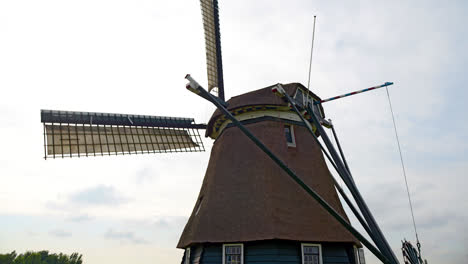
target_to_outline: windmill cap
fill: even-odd
[[[249,112],[264,111],[290,111],[289,105],[271,90],[279,84],[275,84],[270,86],[232,97],[227,102],[228,106],[228,110],[236,116],[242,114]],[[217,109],[210,118],[206,131],[206,136],[216,139],[223,130],[223,126],[227,121],[226,117]],[[287,84],[280,84],[289,96],[293,97],[298,89],[308,93],[316,100],[320,101],[322,99],[315,94],[307,90],[305,86],[299,83],[291,83]]]

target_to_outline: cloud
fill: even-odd
[[[81,190],[66,196],[61,200],[60,194],[56,201],[49,201],[45,203],[46,207],[53,210],[66,211],[75,214],[78,209],[85,207],[116,207],[129,202],[128,198],[118,191],[112,186],[100,185]],[[66,219],[75,222],[85,221],[91,219],[91,217],[87,215],[74,215]]]
[[[69,202],[79,205],[98,205],[117,206],[121,204],[125,203],[129,200],[111,186],[99,185],[98,186],[83,190],[71,195],[69,198]]]
[[[136,183],[141,184],[148,183],[152,181],[156,178],[158,177],[156,172],[147,167],[144,168],[139,170],[136,174]]]
[[[66,219],[69,221],[74,222],[82,222],[89,221],[93,219],[94,219],[94,218],[86,214],[82,215],[80,215],[72,216]]]
[[[120,231],[116,231],[112,229],[110,229],[104,234],[104,238],[110,240],[115,240],[123,242],[129,242],[135,244],[147,244],[150,243],[146,240],[135,236],[136,235],[132,232]]]
[[[61,229],[57,229],[49,231],[49,234],[53,236],[62,238],[71,237],[72,235],[72,233]]]

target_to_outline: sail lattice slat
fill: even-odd
[[[220,88],[223,89],[221,52],[220,41],[219,22],[218,9],[216,0],[200,0],[202,13],[203,23],[205,35],[206,58],[207,66],[208,88],[209,91],[214,91],[218,93]]]
[[[78,112],[43,110],[41,116],[44,127],[44,144],[45,158],[94,156],[157,153],[188,152],[200,152],[205,150],[198,129],[202,129],[206,125],[194,124],[193,119],[149,116]]]

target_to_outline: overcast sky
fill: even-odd
[[[175,248],[199,191],[210,153],[140,155],[56,160],[44,160],[40,109],[50,109],[191,117],[205,123],[215,108],[186,90],[184,76],[189,73],[202,84],[206,84],[204,45],[199,2],[195,0],[167,1],[151,0],[117,1],[94,0],[74,1],[19,1],[0,1],[0,253],[47,249],[53,252],[82,253],[86,263],[179,263],[183,252]],[[306,85],[313,15],[318,15],[311,89],[323,98],[392,81],[390,92],[399,130],[423,253],[430,263],[466,263],[468,244],[468,216],[466,192],[468,164],[467,83],[468,55],[467,5],[465,1],[384,1],[238,0],[220,2],[222,45],[227,98],[277,83],[301,82]],[[324,104],[327,116],[333,120],[357,183],[396,254],[400,256],[400,241],[404,238],[415,240],[385,89]],[[373,257],[367,254],[368,263],[378,263]],[[213,141],[206,139],[205,144],[209,151]]]

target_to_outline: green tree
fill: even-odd
[[[61,253],[57,254],[49,254],[50,251],[44,250],[36,252],[30,251],[17,255],[16,251],[10,252],[12,253],[0,254],[0,264],[82,264],[82,255],[77,253],[73,253],[69,256],[65,254]]]
[[[14,250],[13,252],[5,254],[0,254],[0,264],[13,264],[15,259],[17,256],[16,252]]]

